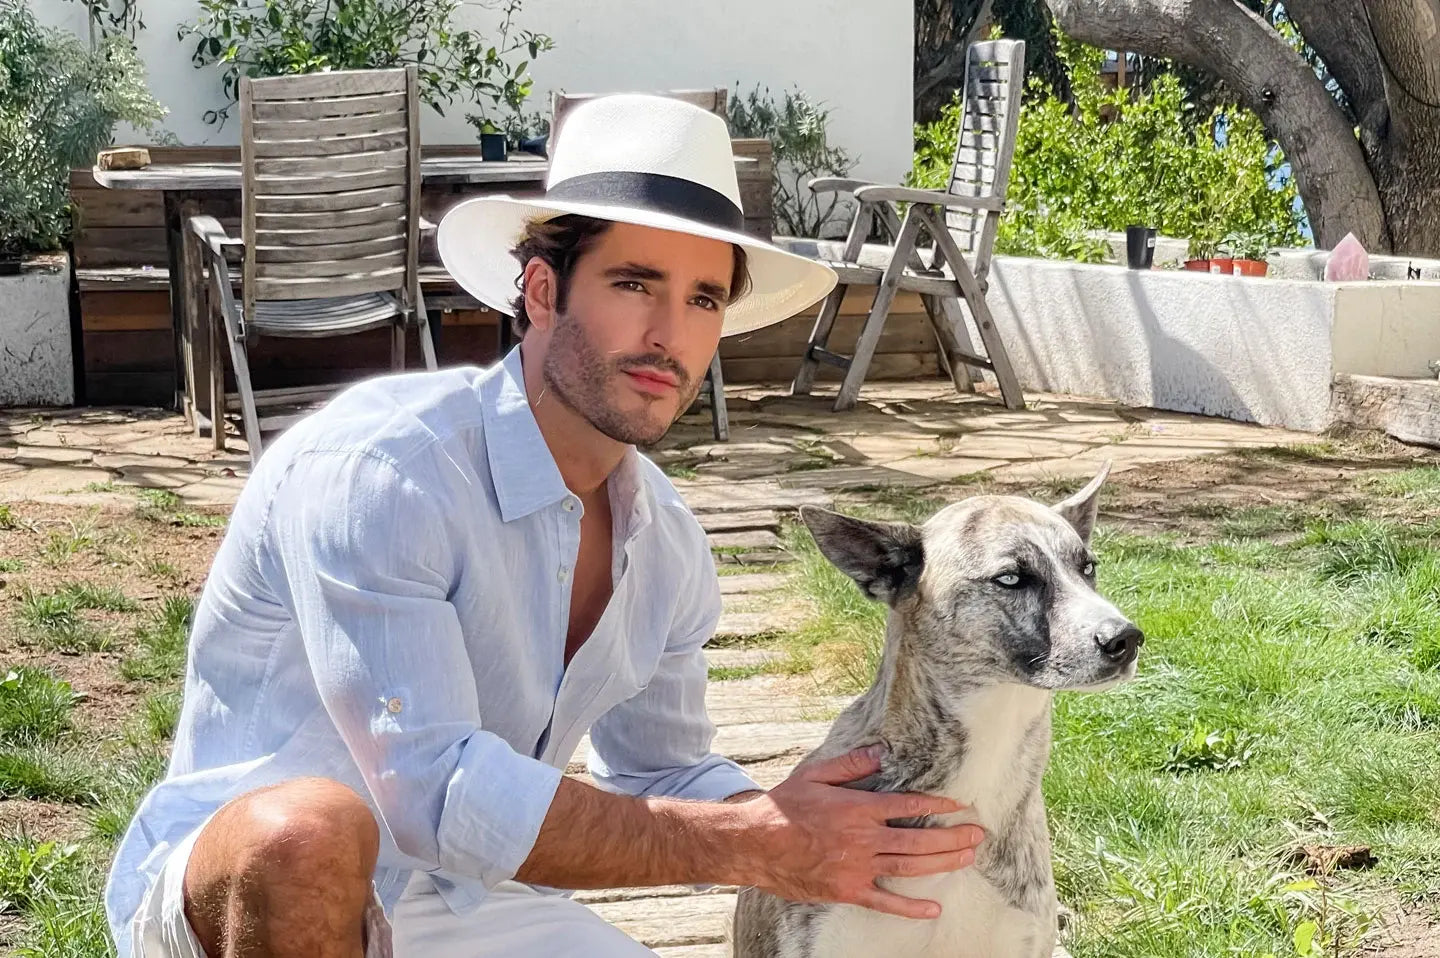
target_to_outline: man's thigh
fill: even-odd
[[[466,917],[455,916],[426,879],[418,876],[407,889],[394,911],[392,938],[394,958],[654,958],[654,953],[576,902],[557,896],[543,895],[523,884],[506,881],[492,890],[480,907]]]

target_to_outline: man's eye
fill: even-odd
[[[640,292],[645,292],[644,284],[638,281],[626,280],[624,281],[618,281],[615,285],[619,288]]]
[[[995,577],[994,582],[1003,587],[1011,589],[1017,588],[1023,583],[1023,578],[1019,573],[1009,572]]]
[[[691,302],[703,309],[712,311],[720,309],[718,303],[711,297],[702,295],[694,298]]]

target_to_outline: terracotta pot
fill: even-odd
[[[1233,270],[1235,275],[1258,277],[1265,276],[1268,270],[1268,262],[1263,260],[1237,259],[1233,261]]]
[[[1184,262],[1184,268],[1191,271],[1210,272],[1210,260],[1206,259],[1191,259]]]
[[[1210,261],[1210,271],[1214,273],[1230,275],[1234,272],[1233,264],[1234,260],[1228,257],[1222,258],[1212,258]]]

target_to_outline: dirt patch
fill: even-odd
[[[1440,958],[1440,916],[1421,907],[1396,908],[1384,918],[1384,929],[1362,950],[1363,954],[1388,958]]]
[[[87,829],[86,818],[88,810],[77,806],[20,799],[0,800],[0,836],[12,836],[20,833],[39,840],[66,842],[83,838]]]

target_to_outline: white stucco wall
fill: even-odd
[[[1114,399],[1129,404],[1205,414],[1316,431],[1328,426],[1332,369],[1331,322],[1338,287],[1321,283],[1247,279],[1158,270],[1148,272],[1052,261],[997,257],[991,274],[990,303],[1021,382],[1032,389]]]
[[[0,406],[63,406],[73,404],[75,398],[70,319],[68,259],[61,254],[37,259],[19,275],[0,276]]]
[[[1419,281],[1415,282],[1364,282],[1343,284],[1337,287],[1332,341],[1335,373],[1404,378],[1427,378],[1433,375],[1428,363],[1440,359],[1440,282]]]
[[[855,175],[899,183],[911,163],[913,4],[908,0],[732,0],[723,3],[669,0],[527,0],[517,23],[552,36],[557,46],[534,62],[534,107],[547,111],[550,91],[597,92],[739,86],[743,93],[762,83],[776,93],[796,85],[831,108],[830,138],[859,159]],[[176,37],[177,26],[198,17],[197,0],[141,0],[146,29],[138,37],[153,93],[171,110],[165,126],[187,144],[233,144],[239,132],[233,123],[218,131],[202,122],[203,111],[222,104],[218,74],[194,70],[190,58],[193,42],[182,44]],[[442,117],[428,114],[421,128],[428,143],[474,142],[474,135],[458,106]],[[84,7],[58,0],[31,0],[31,6],[42,20],[85,34]],[[465,13],[467,25],[482,26],[494,15],[472,6]]]

